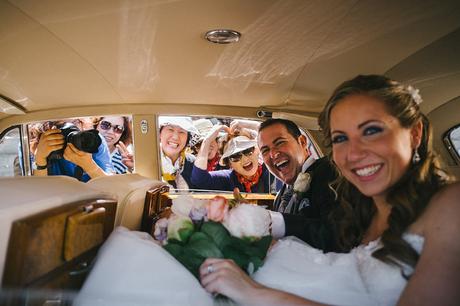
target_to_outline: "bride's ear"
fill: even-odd
[[[412,148],[415,149],[419,147],[420,145],[423,132],[423,125],[422,120],[419,120],[411,129],[411,138]]]

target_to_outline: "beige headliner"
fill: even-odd
[[[0,0],[0,94],[9,97],[24,107],[31,117],[47,117],[56,110],[66,113],[65,108],[100,105],[119,105],[136,104],[135,111],[144,112],[142,105],[200,104],[207,105],[264,107],[269,109],[309,113],[317,113],[334,87],[343,80],[359,73],[384,73],[403,81],[410,81],[420,88],[425,98],[423,106],[426,113],[459,95],[460,70],[459,50],[460,1],[348,1],[261,0],[157,1],[124,1]],[[206,31],[215,28],[232,28],[242,33],[242,41],[233,45],[210,44],[202,37]],[[169,111],[175,113],[190,109],[179,107]],[[34,114],[41,110],[54,110],[50,112]],[[17,117],[6,121],[24,121]],[[88,114],[96,110],[88,107]],[[75,115],[85,113],[80,109]]]

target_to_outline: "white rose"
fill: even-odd
[[[256,239],[264,236],[269,235],[269,229],[271,221],[269,212],[264,208],[256,205],[248,204],[240,204],[229,211],[228,216],[224,219],[223,224],[233,237],[234,236],[240,238],[247,237],[245,238]]]
[[[192,208],[197,208],[197,209],[207,204],[208,200],[195,199],[191,196],[187,195],[180,195],[176,198],[172,200],[173,204],[171,208],[172,212],[176,215],[185,216],[183,217],[188,217]]]
[[[311,180],[311,175],[310,177],[309,173],[299,173],[295,182],[294,183],[293,188],[294,192],[298,193],[305,192],[309,189]]]

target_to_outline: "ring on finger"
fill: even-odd
[[[207,266],[207,274],[213,273],[215,270],[212,264],[211,264]]]

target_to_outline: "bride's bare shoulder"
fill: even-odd
[[[430,201],[429,204],[420,221],[421,221],[423,228],[424,236],[434,235],[439,237],[439,235],[446,235],[450,236],[460,232],[460,182],[447,185],[434,195]]]

